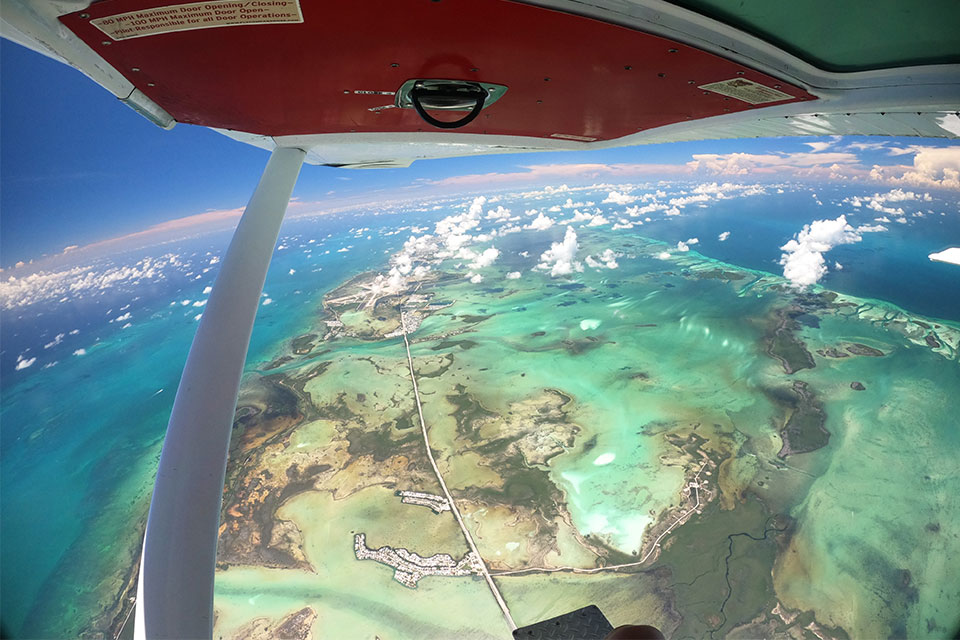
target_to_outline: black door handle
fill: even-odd
[[[462,127],[471,122],[478,116],[483,107],[488,94],[484,88],[474,84],[457,87],[456,85],[425,87],[421,85],[416,85],[410,90],[409,97],[415,109],[424,121],[437,128],[450,129]],[[459,120],[453,121],[444,121],[436,119],[426,112],[426,108],[436,108],[450,110],[456,108],[465,102],[473,101],[473,108],[466,116]],[[426,107],[422,103],[423,99],[427,102]]]

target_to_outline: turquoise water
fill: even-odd
[[[133,295],[106,302],[83,315],[64,314],[67,323],[52,322],[47,336],[26,336],[41,346],[59,333],[82,327],[82,331],[51,350],[33,349],[57,365],[43,369],[42,364],[4,376],[2,419],[2,560],[3,628],[8,634],[25,637],[72,637],[102,609],[104,581],[129,567],[140,539],[162,439],[180,375],[202,307],[193,307],[216,276],[213,270],[199,280],[179,278],[154,292],[153,297],[132,302]],[[309,254],[298,236],[304,222],[286,223],[282,240],[291,248],[277,251],[264,290],[273,302],[260,307],[249,353],[250,362],[267,361],[280,342],[305,330],[324,291],[364,268],[371,254],[365,252],[335,253],[350,243],[380,254],[394,238],[357,239],[343,230],[354,225],[328,219],[310,224],[311,238],[337,234]],[[131,326],[127,330],[106,321],[105,307],[116,309],[131,302]],[[181,248],[186,256],[220,252],[228,238],[217,238],[220,243]],[[32,328],[29,322],[14,326],[4,318],[4,332],[28,334]],[[11,334],[6,347],[24,336]],[[72,355],[76,349],[85,349],[86,355]]]
[[[120,590],[123,575],[136,555],[165,424],[196,323],[204,288],[211,284],[217,269],[195,276],[225,245],[227,237],[219,236],[184,244],[176,249],[189,263],[162,281],[142,282],[137,289],[114,291],[96,300],[3,313],[0,488],[3,633],[12,636],[74,636],[89,627]],[[394,216],[326,217],[288,222],[266,282],[264,302],[259,311],[248,360],[252,369],[271,359],[288,339],[310,328],[323,293],[354,274],[382,264],[410,234],[384,235],[412,221],[422,225],[452,212],[446,207],[436,211]],[[643,338],[616,330],[618,314],[628,313],[633,323],[670,324],[661,347],[671,359],[686,353],[692,371],[706,371],[708,353],[724,352],[722,384],[747,384],[758,381],[752,331],[735,320],[758,312],[765,302],[748,295],[726,300],[727,309],[711,309],[710,282],[692,284],[687,299],[653,293],[634,298],[624,285],[621,296],[595,301],[577,322],[559,324],[547,316],[516,313],[499,353],[535,331],[563,331],[568,337],[603,336],[629,344]],[[836,248],[836,256],[847,268],[830,274],[824,284],[852,294],[895,301],[907,309],[946,319],[960,319],[957,267],[927,261],[925,255],[960,239],[960,218],[955,205],[943,197],[932,205],[951,214],[892,229],[895,233],[867,235],[862,243]],[[585,531],[623,520],[617,543],[629,550],[643,521],[629,523],[629,514],[667,496],[636,493],[635,486],[610,492],[610,482],[645,451],[630,443],[628,425],[666,417],[670,403],[632,405],[624,389],[596,384],[597,376],[579,376],[578,366],[552,356],[532,360],[547,378],[563,373],[584,405],[580,419],[615,416],[620,427],[603,431],[596,453],[616,453],[608,464],[557,470],[555,478],[575,500],[576,524]],[[688,209],[683,217],[664,218],[608,236],[647,236],[671,243],[698,235],[702,254],[754,269],[777,272],[778,247],[807,222],[841,212],[812,206],[806,190]],[[903,395],[896,378],[930,378],[931,361],[918,350],[898,355],[895,370],[878,372],[866,358],[852,361],[835,386],[855,375],[871,387]],[[493,240],[503,254],[496,268],[527,270],[564,229],[556,226],[546,231],[518,233]],[[601,290],[607,277],[621,284],[652,268],[624,260],[617,272],[574,276]],[[692,384],[704,405],[717,406],[724,387],[706,374]],[[840,477],[859,474],[851,444],[833,458]],[[879,406],[854,411],[851,420],[894,422]],[[804,531],[804,539],[823,542],[825,530],[840,525],[826,520]],[[666,383],[685,372],[656,369],[656,358],[650,357],[651,374]],[[16,359],[27,347],[38,362],[23,371],[14,371]],[[764,409],[733,404],[727,410],[745,417],[763,416]],[[476,310],[496,307],[493,290],[475,297]],[[501,202],[518,210],[562,202],[564,197],[535,203]],[[550,289],[559,304],[578,292]],[[130,311],[130,328],[108,320]],[[918,505],[944,501],[939,489]],[[43,349],[58,333],[67,333],[61,344]],[[733,231],[726,244],[715,240],[718,233]],[[589,196],[605,209],[615,209],[599,203],[605,192]],[[813,595],[793,592],[798,603]],[[531,292],[531,304],[543,301],[537,292]],[[823,331],[851,332],[824,324]],[[503,284],[492,278],[484,283],[494,288]],[[482,353],[498,353],[492,343]],[[921,481],[916,491],[929,492]]]

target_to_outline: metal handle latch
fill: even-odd
[[[396,94],[396,106],[400,108],[414,108],[425,122],[437,128],[450,129],[462,127],[474,120],[482,109],[496,101],[506,90],[506,86],[469,81],[430,79],[413,79],[404,83]],[[463,111],[470,111],[465,117],[454,121],[439,120],[428,114],[426,110]]]

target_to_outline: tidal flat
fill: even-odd
[[[369,544],[462,557],[468,546],[452,515],[399,502],[398,489],[442,494],[426,456],[397,309],[409,309],[410,351],[434,458],[493,578],[518,624],[526,624],[595,602],[614,623],[654,623],[678,638],[818,633],[825,638],[938,635],[957,622],[949,606],[960,590],[948,581],[960,544],[944,531],[960,520],[960,480],[949,470],[960,443],[953,416],[960,410],[957,326],[911,316],[892,306],[822,291],[799,294],[774,276],[713,261],[691,252],[664,262],[657,242],[618,236],[614,246],[624,256],[618,271],[586,271],[572,283],[535,272],[501,287],[487,288],[440,273],[399,294],[372,297],[365,285],[375,274],[360,275],[330,294],[313,330],[291,340],[276,355],[277,366],[245,380],[228,474],[217,584],[218,635],[241,636],[256,615],[276,626],[309,606],[295,621],[305,637],[324,637],[336,629],[356,629],[356,637],[505,637],[509,628],[472,624],[480,607],[486,620],[503,620],[480,576],[425,576],[412,589],[393,580],[393,568],[354,556],[353,534],[364,532]],[[585,236],[586,251],[603,238]]]

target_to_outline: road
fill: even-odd
[[[470,549],[476,556],[482,568],[483,575],[511,630],[516,630],[517,626],[512,617],[508,607],[484,562],[447,486],[438,468],[431,449],[428,433],[422,410],[422,406],[413,363],[403,312],[401,308],[400,314],[402,334],[406,351],[411,380],[413,385],[417,408],[426,454],[444,495]]]

